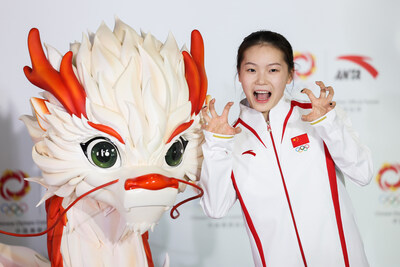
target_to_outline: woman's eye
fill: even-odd
[[[168,150],[165,156],[165,160],[168,165],[174,167],[179,165],[182,161],[184,152],[187,145],[188,141],[187,141],[181,137],[179,139],[174,142]]]
[[[92,139],[85,143],[82,143],[81,146],[85,154],[88,159],[92,164],[101,168],[110,168],[115,166],[118,167],[120,166],[120,158],[118,150],[116,146],[109,140],[101,137],[97,137]]]
[[[255,69],[249,68],[251,69],[247,69],[248,72],[255,72]]]
[[[278,69],[271,69],[270,72],[278,72]]]

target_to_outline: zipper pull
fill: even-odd
[[[271,128],[269,120],[267,122],[266,120],[267,126],[268,133],[269,132],[273,131],[271,129]]]

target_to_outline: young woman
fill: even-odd
[[[334,92],[331,86],[327,87],[321,82],[315,82],[320,88],[320,96],[316,97],[309,88],[301,90],[309,97],[311,103],[303,103],[288,99],[284,94],[286,85],[291,83],[294,73],[293,52],[290,44],[282,35],[268,31],[258,31],[245,38],[239,48],[237,58],[237,68],[239,80],[246,96],[240,103],[240,116],[232,128],[228,122],[228,115],[232,102],[226,105],[221,115],[216,114],[214,98],[202,112],[206,141],[203,146],[204,158],[200,183],[205,188],[201,204],[207,216],[215,218],[223,217],[238,199],[240,203],[250,241],[254,260],[256,266],[280,267],[285,266],[368,266],[362,243],[355,221],[349,197],[341,180],[343,175],[360,185],[368,185],[372,176],[372,164],[369,150],[358,143],[353,132],[348,126],[332,100]]]

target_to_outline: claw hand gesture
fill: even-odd
[[[215,99],[212,99],[209,104],[209,108],[207,106],[202,109],[201,113],[203,121],[201,128],[212,133],[227,135],[234,135],[240,133],[241,129],[238,127],[234,128],[228,123],[228,117],[229,111],[234,102],[230,102],[226,104],[222,113],[220,117],[215,110]]]
[[[310,122],[315,120],[323,116],[335,107],[336,103],[336,102],[332,101],[334,93],[334,91],[332,87],[331,86],[327,87],[325,87],[324,83],[320,81],[315,82],[320,88],[321,89],[319,98],[318,98],[313,94],[311,90],[305,88],[301,92],[306,94],[309,98],[312,104],[312,110],[309,114],[305,115],[302,116],[302,120]],[[327,93],[328,90],[328,95]]]

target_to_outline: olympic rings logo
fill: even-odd
[[[295,151],[300,153],[304,151],[307,151],[309,148],[310,147],[309,144],[304,144],[306,145],[302,145],[295,148]]]
[[[28,209],[28,205],[24,202],[16,203],[17,202],[14,202],[10,203],[2,203],[0,206],[0,212],[10,217],[13,216],[21,217]]]
[[[396,206],[396,207],[400,206],[400,196],[398,193],[397,195],[391,194],[384,194],[379,197],[379,202],[384,205],[389,206]]]

